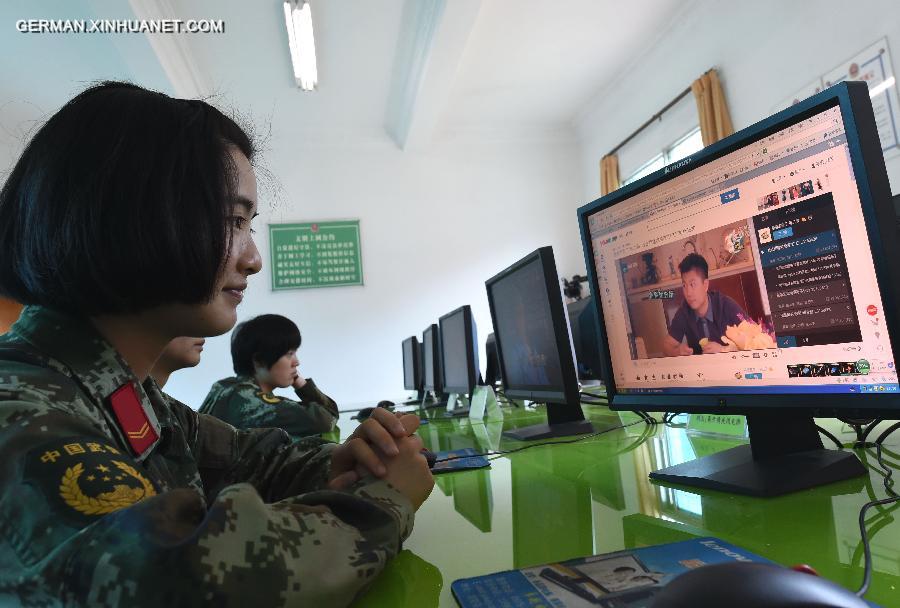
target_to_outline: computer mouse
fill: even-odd
[[[373,407],[366,407],[368,408],[363,408],[358,411],[356,417],[357,420],[362,421],[368,419],[371,415],[375,408]]]
[[[359,409],[355,419],[362,421],[368,419],[372,414],[375,408],[371,407]],[[387,400],[383,400],[378,402],[377,407],[391,410],[396,405],[392,402]]]
[[[426,459],[428,463],[429,468],[433,468],[435,464],[437,459],[437,455],[429,450],[424,449],[420,451]]]
[[[867,603],[851,592],[838,585],[820,577],[769,564],[740,562],[700,566],[675,578],[654,597],[651,608],[699,608],[706,607],[751,608],[798,608],[802,607],[841,608],[867,608]]]

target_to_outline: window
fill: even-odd
[[[636,181],[672,163],[682,159],[702,149],[703,145],[701,133],[699,127],[696,127],[639,168],[625,179],[622,184],[623,186]]]

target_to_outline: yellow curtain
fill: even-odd
[[[710,70],[692,83],[691,88],[696,100],[702,138],[704,146],[708,146],[713,143],[720,140],[734,132],[729,112],[716,70]]]
[[[620,185],[619,178],[618,159],[615,154],[603,156],[600,163],[601,189],[601,195],[603,196],[617,189]]]

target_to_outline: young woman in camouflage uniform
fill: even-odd
[[[154,361],[172,337],[220,335],[232,328],[248,277],[260,270],[260,258],[249,229],[257,201],[251,142],[238,125],[204,102],[179,100],[123,83],[105,83],[86,90],[60,109],[33,137],[0,192],[0,294],[27,304],[18,322],[0,340],[0,605],[181,606],[347,605],[374,579],[410,532],[415,511],[434,485],[413,433],[419,419],[386,415],[361,427],[342,446],[311,438],[293,444],[282,429],[238,430],[163,395],[148,376]]]
[[[288,318],[275,314],[264,314],[239,324],[232,333],[231,348],[233,366],[236,376],[216,381],[199,409],[201,413],[212,415],[238,428],[279,427],[296,438],[332,431],[338,418],[337,404],[319,389],[311,379],[305,378],[296,371],[299,364],[296,353],[302,341],[298,327]],[[300,402],[274,395],[273,388],[284,388],[293,386]]]

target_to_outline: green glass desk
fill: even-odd
[[[751,498],[716,492],[659,485],[648,481],[648,472],[734,446],[739,442],[689,434],[682,428],[638,424],[577,443],[530,449],[493,460],[491,468],[437,475],[434,491],[418,512],[414,530],[401,552],[356,606],[456,606],[449,585],[457,579],[582,556],[709,535],[716,536],[784,565],[809,564],[826,577],[850,589],[857,589],[862,579],[862,551],[857,520],[860,506],[873,497],[885,497],[881,476],[873,471],[866,477],[772,499]],[[501,438],[501,430],[545,421],[545,412],[504,409],[504,421],[483,423],[440,418],[440,412],[418,431],[426,447],[434,451],[472,447],[481,450],[521,447],[523,442]],[[886,607],[900,606],[900,524],[893,519],[900,509],[869,512],[874,572],[868,599]],[[585,412],[598,427],[620,425],[619,415],[603,407],[584,405]],[[358,423],[343,413],[333,438],[346,437]],[[854,436],[837,421],[819,421],[846,443]],[[891,452],[900,452],[899,432],[885,443]],[[875,465],[874,456],[861,455],[865,462]],[[625,422],[638,419],[632,414],[624,413]]]

